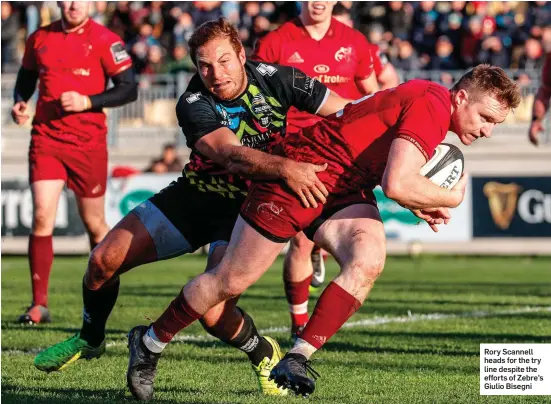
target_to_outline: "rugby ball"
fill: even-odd
[[[448,189],[453,188],[459,180],[464,170],[464,158],[461,150],[457,147],[451,144],[442,143],[436,147],[433,157],[421,168],[420,174],[426,177],[438,186]]]

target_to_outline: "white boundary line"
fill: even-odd
[[[372,327],[380,325],[396,323],[408,323],[426,321],[433,321],[451,319],[480,318],[537,312],[551,312],[551,306],[545,307],[528,307],[502,311],[476,311],[453,314],[438,313],[420,314],[412,314],[409,310],[407,316],[393,317],[384,316],[350,322],[345,323],[342,328],[351,328]],[[171,343],[214,341],[218,339],[207,334],[208,335],[183,335],[175,337]],[[17,355],[36,354],[46,348],[35,348],[27,350],[20,350],[16,349],[6,350],[1,350],[4,355]],[[260,335],[273,334],[290,333],[290,327],[272,327],[259,330]],[[106,347],[122,346],[126,346],[126,341],[113,341],[108,343]]]

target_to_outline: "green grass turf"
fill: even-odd
[[[543,396],[506,396],[480,397],[479,392],[479,343],[542,343],[551,341],[551,258],[504,258],[425,257],[417,263],[405,258],[390,258],[369,299],[349,321],[354,322],[381,317],[408,317],[408,310],[416,321],[352,327],[341,330],[315,357],[314,367],[321,375],[311,402],[340,403],[538,403],[551,401]],[[110,346],[106,355],[99,360],[80,361],[62,372],[46,374],[35,369],[32,364],[35,350],[65,339],[81,327],[81,281],[86,258],[56,258],[50,288],[50,304],[54,322],[45,326],[21,327],[14,321],[30,301],[30,287],[26,258],[2,258],[2,403],[128,403],[131,398],[125,387],[125,375],[127,363],[126,333],[134,325],[148,323],[159,315],[185,282],[204,268],[205,257],[190,256],[141,267],[124,276],[118,302],[108,324]],[[172,343],[163,354],[156,382],[156,403],[267,403],[296,402],[299,398],[265,398],[256,393],[256,382],[244,355],[214,340],[197,338],[193,341]],[[243,296],[240,305],[252,315],[259,329],[288,326],[289,319],[281,281],[281,260]],[[272,333],[286,351],[290,346],[288,331]],[[431,313],[449,314],[447,318],[434,320],[420,319],[415,315]],[[198,336],[205,336],[199,325],[193,325],[184,334]],[[333,260],[328,260],[328,274],[332,277],[338,268]],[[530,307],[537,311],[518,313],[513,311]]]

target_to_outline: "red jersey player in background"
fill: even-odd
[[[547,52],[546,58],[542,73],[540,86],[533,104],[532,122],[529,129],[529,141],[536,146],[539,144],[539,138],[540,134],[544,129],[542,123],[549,108],[551,96],[551,52]]]
[[[318,80],[343,98],[354,99],[378,91],[377,79],[373,73],[373,61],[371,51],[371,45],[360,32],[332,18],[332,11],[337,2],[323,1],[303,2],[300,16],[284,24],[261,39],[256,45],[253,59],[299,68],[308,75]],[[323,284],[325,273],[324,263],[320,248],[305,237],[303,233],[299,233],[291,242],[284,263],[284,283],[292,321],[291,335],[293,336],[303,328],[308,320],[308,298],[310,285],[317,288]],[[287,131],[292,132],[313,125],[322,118],[294,109],[289,110]]]
[[[51,321],[48,306],[48,286],[53,257],[52,237],[58,201],[65,184],[75,193],[80,214],[89,237],[91,248],[98,244],[109,230],[104,216],[104,196],[106,187],[108,155],[106,137],[107,133],[106,118],[102,108],[119,106],[137,99],[137,87],[130,58],[121,39],[114,33],[89,18],[90,2],[67,2],[58,2],[63,18],[35,31],[27,40],[22,66],[18,73],[14,94],[13,119],[19,125],[24,125],[30,116],[27,111],[27,102],[31,97],[39,80],[39,96],[32,125],[29,155],[29,178],[33,199],[33,221],[28,250],[31,273],[33,301],[30,307],[18,320],[22,323],[33,324]],[[109,76],[115,86],[106,91]]]
[[[373,60],[373,68],[379,87],[379,91],[398,86],[400,82],[399,76],[394,67],[385,55],[381,53],[378,45],[371,43],[369,43]],[[353,27],[353,22],[349,10],[339,2],[333,9],[333,18],[350,27]]]

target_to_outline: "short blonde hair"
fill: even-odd
[[[472,69],[460,78],[458,82],[452,87],[452,93],[455,94],[462,89],[466,90],[471,96],[474,101],[479,100],[483,95],[488,95],[494,98],[505,106],[511,109],[517,108],[521,100],[520,90],[517,84],[508,76],[504,70],[499,67],[486,64],[480,64]]]

